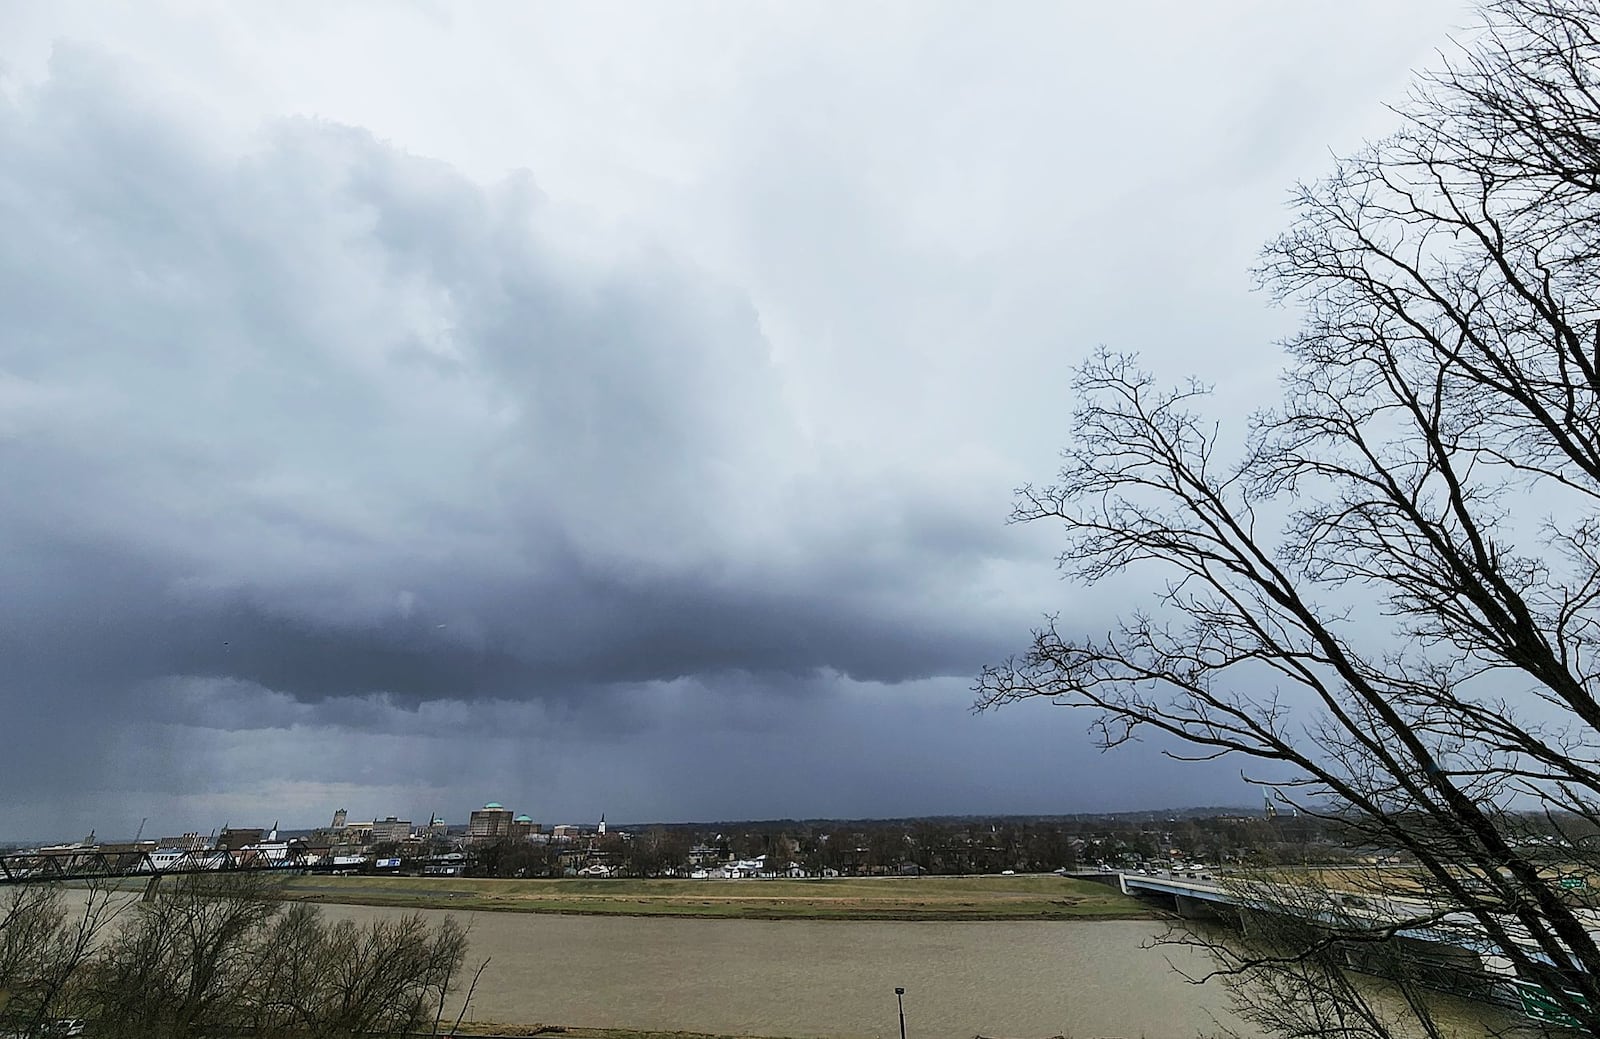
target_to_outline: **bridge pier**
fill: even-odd
[[[1177,914],[1184,919],[1222,919],[1223,915],[1214,904],[1206,900],[1179,893],[1173,895]]]
[[[1358,971],[1388,977],[1406,976],[1428,987],[1475,999],[1492,999],[1495,978],[1479,953],[1459,946],[1397,935],[1384,944],[1345,947],[1344,958],[1347,966]]]
[[[1435,924],[1426,921],[1427,911],[1438,908],[1413,899],[1343,896],[1336,905],[1312,900],[1299,905],[1290,897],[1280,905],[1216,884],[1205,884],[1179,877],[1128,876],[1125,872],[1118,879],[1125,893],[1171,900],[1177,915],[1184,920],[1213,920],[1248,931],[1253,927],[1272,929],[1271,918],[1295,918],[1302,926],[1320,927],[1335,940],[1335,949],[1347,969],[1380,976],[1408,979],[1428,988],[1483,1001],[1505,1002],[1503,986],[1508,964],[1491,964],[1475,931],[1459,923]],[[1350,927],[1356,936],[1340,940],[1338,931]],[[1371,926],[1370,937],[1361,937],[1363,922]]]

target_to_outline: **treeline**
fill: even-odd
[[[804,875],[967,874],[1046,871],[1181,858],[1259,864],[1341,861],[1362,854],[1364,850],[1345,846],[1339,822],[1308,815],[1267,817],[1232,815],[1159,819],[1088,817],[834,821],[781,820],[722,824],[715,831],[704,824],[652,826],[566,843],[504,842],[474,849],[477,875],[505,877],[556,877],[596,863],[615,869],[617,875],[643,877],[678,875],[731,860],[749,860],[764,856],[770,872],[785,872],[790,865]]]
[[[391,1036],[431,1029],[466,956],[466,932],[450,918],[432,926],[419,914],[358,924],[325,921],[314,906],[279,901],[276,880],[254,873],[166,878],[153,896],[134,902],[129,894],[98,887],[82,891],[82,907],[71,907],[68,894],[53,885],[22,885],[5,889],[0,902],[0,1035],[50,1036],[61,1018],[92,1020],[94,1035],[118,1039],[170,1039],[237,1034],[269,1038]]]

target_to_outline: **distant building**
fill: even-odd
[[[217,838],[217,848],[232,852],[260,843],[263,837],[263,830],[259,828],[240,829],[236,828],[224,828]]]
[[[470,842],[490,842],[510,837],[513,813],[496,802],[489,802],[482,808],[470,813],[467,838]]]
[[[444,819],[440,818],[436,813],[430,813],[430,818],[427,829],[427,836],[435,838],[443,838],[448,836],[448,826]]]
[[[693,846],[689,854],[689,863],[693,866],[707,866],[719,864],[734,858],[731,848],[725,838],[719,834],[713,843],[700,843]]]
[[[346,827],[347,823],[347,809],[340,808],[334,813],[332,821],[331,829],[337,831]]]
[[[522,814],[516,816],[511,822],[508,836],[515,841],[526,841],[535,833],[539,832],[541,828],[540,824],[536,823],[527,815]]]
[[[572,824],[557,824],[552,831],[552,838],[557,841],[569,841],[578,838],[581,834],[580,827]]]
[[[389,816],[382,820],[374,820],[371,826],[371,843],[398,843],[409,838],[411,831],[411,822],[407,820],[400,820],[393,816]]]

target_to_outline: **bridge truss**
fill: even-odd
[[[313,871],[328,869],[321,856],[295,851],[270,856],[250,851],[236,852],[214,849],[158,853],[145,850],[105,851],[94,848],[8,853],[0,855],[0,885],[165,876],[223,872]]]

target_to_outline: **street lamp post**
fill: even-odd
[[[899,1013],[899,1017],[900,1039],[906,1039],[906,1034],[903,1001],[903,997],[906,990],[902,987],[896,987],[894,991],[897,997],[897,1002]]]

